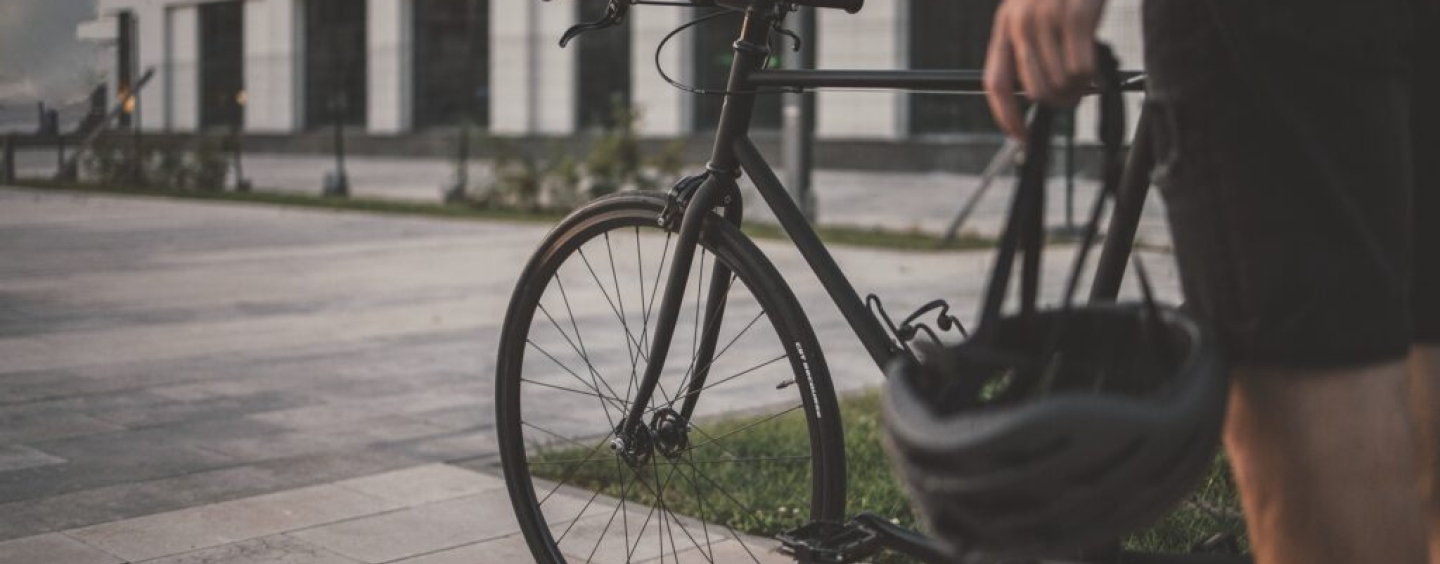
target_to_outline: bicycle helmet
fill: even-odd
[[[1094,208],[1060,308],[1044,310],[1035,308],[1040,249],[1043,245],[1043,188],[1046,154],[1045,143],[1033,144],[1025,162],[978,326],[967,341],[949,347],[933,346],[892,362],[883,397],[884,442],[898,476],[930,530],[961,554],[995,559],[1070,555],[1109,542],[1161,516],[1204,475],[1217,449],[1228,387],[1223,357],[1202,325],[1183,311],[1155,304],[1141,265],[1136,264],[1146,300],[1136,303],[1099,303],[1072,305],[1076,282],[1095,234],[1106,194],[1114,194],[1122,164],[1118,143],[1124,128],[1118,91],[1118,65],[1107,49],[1099,47],[1102,84],[1101,138],[1106,148],[1105,187]],[[1019,313],[1000,315],[1016,251],[1024,252]],[[1031,120],[1031,139],[1048,138],[1050,111],[1037,109]]]

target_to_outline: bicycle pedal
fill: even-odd
[[[800,564],[847,564],[856,562],[873,554],[880,548],[880,538],[874,531],[853,522],[844,524],[829,522],[814,522],[779,534],[776,538],[782,543],[781,552],[796,559]]]

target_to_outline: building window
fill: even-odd
[[[629,109],[631,104],[631,21],[627,19],[614,28],[586,34],[577,39],[579,61],[578,84],[578,124],[581,129],[596,127],[612,127],[616,125],[615,120],[617,108]],[[608,0],[582,0],[578,4],[580,22],[599,20],[605,14]]]
[[[478,127],[488,127],[490,94],[489,79],[489,0],[416,0],[414,6],[414,21],[415,123],[420,127],[455,125],[466,119]]]
[[[243,2],[238,0],[199,5],[200,33],[200,68],[201,126],[205,128],[218,127],[239,127],[243,120],[242,94],[244,89]]]
[[[131,94],[138,78],[135,73],[136,63],[135,19],[132,12],[126,11],[117,14],[117,33],[115,94],[118,101],[124,102],[124,111],[118,116],[117,127],[126,128],[131,127],[135,101],[126,99]]]
[[[366,122],[367,108],[367,77],[366,2],[353,0],[305,0],[305,113],[307,124],[312,127],[327,125],[338,120],[347,125],[363,126]]]
[[[909,60],[911,69],[979,69],[983,67],[991,27],[999,0],[932,1],[928,0],[915,0],[910,2]],[[912,134],[940,134],[996,132],[996,128],[983,97],[970,95],[912,94],[910,98],[910,128]]]
[[[695,40],[694,49],[695,87],[722,92],[726,87],[734,54],[733,44],[740,36],[741,18],[726,16],[699,25],[694,28]],[[781,127],[782,96],[765,94],[757,96],[751,124],[752,129],[777,130]],[[713,130],[718,123],[724,98],[718,95],[700,95],[695,97],[694,112],[694,125],[696,130]],[[770,62],[772,67],[780,65],[779,52],[782,41],[790,41],[784,38],[775,38],[773,47],[774,53]]]

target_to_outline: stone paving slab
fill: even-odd
[[[132,519],[68,531],[66,535],[131,561],[141,561],[270,535],[393,509],[401,504],[332,485],[321,485]]]
[[[365,494],[405,506],[418,505],[505,489],[505,482],[500,477],[469,471],[446,464],[433,464],[402,470],[336,482],[337,486],[358,491]]]
[[[117,564],[127,562],[150,564],[506,564],[529,560],[529,551],[509,510],[503,481],[497,476],[442,464],[432,464],[314,487],[302,488],[65,531],[0,542],[0,564],[60,561],[71,564]],[[583,518],[563,536],[562,548],[573,560],[609,564],[659,562],[662,552],[662,522],[638,507],[626,511],[636,543],[627,547],[612,527],[621,506],[614,500],[563,487],[545,506],[563,515],[583,514]],[[676,532],[678,521],[667,522],[680,550],[665,546],[666,562],[787,562],[771,540],[746,536],[738,539],[713,525],[706,531],[697,520],[683,519],[687,530]],[[638,541],[642,538],[657,539],[657,543]]]
[[[146,561],[145,564],[359,564],[354,560],[333,553],[285,534],[278,534]]]
[[[45,562],[72,564],[124,564],[124,560],[60,533],[49,533],[15,540],[0,542],[0,564],[33,564]]]
[[[353,559],[371,564],[379,564],[495,538],[519,531],[510,512],[508,494],[502,489],[483,493],[317,527],[293,533],[295,537]]]

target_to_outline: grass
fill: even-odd
[[[665,502],[674,513],[699,517],[703,513],[708,521],[725,523],[739,531],[767,537],[805,522],[805,516],[795,506],[806,504],[793,493],[807,490],[806,472],[779,473],[758,479],[754,472],[717,472],[708,476],[754,511],[749,513],[714,510],[725,505],[724,500],[667,494]],[[845,398],[842,402],[848,472],[848,507],[851,514],[868,511],[891,518],[905,527],[919,527],[904,495],[891,474],[889,464],[880,446],[879,397],[875,392]],[[1244,546],[1244,525],[1240,519],[1235,489],[1224,460],[1218,457],[1207,476],[1187,500],[1154,525],[1125,539],[1128,549],[1156,552],[1188,552],[1194,544],[1218,532],[1234,533]],[[729,446],[738,456],[760,457],[806,449],[807,440],[803,416],[798,411],[779,424],[767,426],[764,432],[738,435]],[[615,482],[616,473],[602,466],[593,472],[554,466],[532,465],[539,476],[561,481],[569,471],[568,483],[618,497],[625,484]],[[533,460],[573,460],[584,453],[564,449],[535,456]],[[750,423],[748,418],[736,418],[712,425],[718,429],[737,428]],[[905,562],[895,555],[885,555],[879,562]],[[653,504],[654,496],[641,491],[640,501]],[[626,486],[630,500],[637,500],[635,492]]]
[[[341,211],[353,211],[464,220],[501,221],[553,224],[563,217],[562,213],[479,208],[468,206],[356,197],[330,198],[306,194],[265,191],[246,192],[181,190],[131,186],[108,186],[89,183],[59,182],[35,179],[17,180],[17,185],[29,188],[59,191],[125,195],[286,206]],[[964,233],[944,249],[940,249],[941,238],[918,230],[894,230],[837,226],[818,226],[816,230],[821,239],[830,244],[898,250],[959,251],[994,248],[994,239]],[[787,239],[786,234],[778,226],[751,222],[743,226],[745,233],[754,239],[773,240]]]

